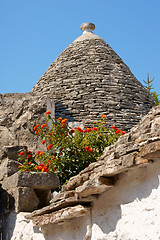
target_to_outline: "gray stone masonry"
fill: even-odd
[[[86,121],[95,120],[103,114],[107,114],[107,121],[109,125],[115,125],[123,130],[127,130],[139,122],[142,116],[146,114],[154,104],[150,94],[146,91],[142,85],[134,76],[122,60],[105,41],[93,33],[89,32],[84,34],[68,46],[50,66],[43,76],[38,80],[37,84],[33,87],[32,92],[39,93],[50,96],[55,102],[55,109],[56,117],[65,117],[69,119],[69,121]]]

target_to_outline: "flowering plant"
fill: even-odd
[[[47,121],[43,125],[37,124],[34,128],[35,134],[42,138],[42,144],[46,146],[46,152],[38,151],[36,154],[20,152],[19,155],[19,161],[23,164],[19,166],[19,171],[32,171],[49,172],[53,172],[57,174],[60,179],[61,185],[65,183],[69,178],[77,174],[91,163],[96,161],[96,160],[103,152],[104,148],[112,144],[117,141],[119,137],[125,133],[124,131],[120,130],[114,126],[108,128],[106,121],[106,115],[103,114],[101,118],[97,121],[92,122],[92,127],[84,126],[84,128],[79,127],[72,129],[68,124],[68,120],[60,117],[57,119],[53,119],[51,116],[51,111],[46,111]],[[43,164],[36,164],[36,162],[40,162]],[[49,124],[50,121],[53,124]]]

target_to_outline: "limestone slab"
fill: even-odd
[[[45,173],[37,172],[18,172],[9,177],[3,182],[2,187],[5,189],[9,189],[17,187],[31,187],[34,189],[38,189],[49,190],[58,188],[60,184],[59,179],[56,174],[52,173],[48,173],[44,172]]]

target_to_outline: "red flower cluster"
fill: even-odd
[[[41,156],[43,153],[44,152],[38,151],[37,151],[36,155],[39,156]]]
[[[63,124],[69,121],[67,120],[69,119],[63,119],[61,122],[61,124]]]
[[[38,124],[34,127],[34,131],[36,131],[39,126],[40,128],[40,124]]]
[[[47,150],[51,149],[53,145],[51,144],[47,146]]]
[[[81,127],[78,127],[74,129],[80,131],[78,132],[83,132],[83,128],[82,130]]]
[[[39,164],[36,168],[38,171],[45,172],[49,172],[49,170],[47,166],[43,164]]]
[[[24,155],[24,151],[20,151],[22,152],[19,153],[21,156]]]
[[[27,159],[30,159],[31,157],[31,155],[29,153],[27,156]]]
[[[76,131],[72,129],[70,131],[71,135],[72,134]]]
[[[68,119],[63,119],[60,117],[59,116],[58,120],[61,124],[62,128],[66,127],[66,125],[68,121]]]
[[[51,114],[51,111],[47,110],[49,111],[46,111],[47,116],[48,115]]]
[[[102,118],[106,118],[106,115],[104,114],[102,114]]]
[[[42,144],[45,144],[46,141],[44,140],[43,139]]]
[[[84,147],[85,151],[93,152],[93,149],[88,146]]]
[[[44,124],[40,127],[42,128],[47,127],[47,124]]]
[[[116,134],[120,134],[124,135],[125,133],[125,131],[120,130],[114,126],[111,127],[111,128],[116,130]]]
[[[87,128],[86,125],[84,130],[79,127],[75,128],[75,130],[79,130],[77,131],[85,133],[87,132],[88,133],[92,131],[97,131],[97,127],[89,128]]]

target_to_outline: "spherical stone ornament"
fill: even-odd
[[[85,23],[81,24],[80,29],[83,31],[87,31],[92,32],[95,28],[95,24],[91,23],[87,22],[89,23]]]

